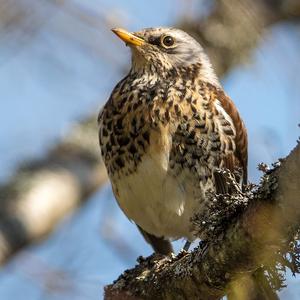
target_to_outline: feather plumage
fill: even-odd
[[[163,238],[168,239],[186,238],[191,241],[195,239],[191,218],[204,207],[207,191],[226,192],[226,185],[222,176],[215,175],[218,168],[227,168],[233,171],[239,167],[242,171],[242,182],[247,183],[247,135],[245,127],[233,102],[223,91],[201,46],[185,33],[176,29],[166,29],[147,29],[134,34],[145,41],[145,46],[132,47],[133,63],[131,71],[115,88],[99,116],[99,134],[101,150],[117,201],[126,215],[138,225],[147,241],[151,243],[156,250],[160,246],[166,250],[170,250],[168,241],[163,242]],[[171,35],[177,42],[177,46],[166,49],[161,44],[162,36]]]

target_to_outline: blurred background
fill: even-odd
[[[107,99],[113,87],[130,68],[130,51],[109,30],[113,27],[123,27],[135,31],[145,27],[172,26],[186,30],[200,41],[209,54],[227,93],[233,98],[248,128],[250,153],[249,162],[250,181],[258,182],[260,175],[256,165],[261,162],[269,164],[291,152],[299,135],[300,111],[300,0],[164,0],[141,1],[99,0],[0,0],[0,194],[0,299],[102,299],[104,286],[114,280],[126,269],[135,266],[137,256],[151,254],[151,249],[143,240],[136,228],[122,213],[116,204],[102,164],[98,147],[96,115]],[[287,274],[287,288],[280,293],[281,299],[299,299],[300,291],[299,278]],[[176,241],[177,250],[183,246],[184,241]]]

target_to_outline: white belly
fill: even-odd
[[[139,164],[135,173],[117,180],[112,179],[112,183],[115,194],[119,204],[126,215],[147,232],[159,237],[162,236],[175,239],[183,237],[193,240],[190,220],[199,204],[198,200],[194,199],[191,181],[187,182],[184,178],[184,174],[176,178],[170,175],[168,151],[156,152],[149,151],[149,153],[145,154]]]

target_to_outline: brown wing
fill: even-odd
[[[185,97],[184,101],[179,100],[174,106],[174,114],[179,123],[173,135],[172,141],[173,147],[170,158],[183,165],[190,168],[194,166],[197,161],[203,168],[207,165],[207,171],[212,170],[216,167],[224,167],[234,172],[239,168],[243,170],[239,182],[246,184],[247,180],[247,134],[246,129],[234,104],[228,96],[226,96],[223,90],[211,84],[203,82],[197,90]],[[217,189],[220,193],[224,193],[227,185],[225,178],[215,178]],[[216,131],[216,126],[221,127]],[[224,143],[221,150],[221,143]],[[203,169],[200,173],[204,174]]]
[[[247,182],[247,174],[248,152],[248,147],[247,132],[244,124],[238,112],[236,107],[230,98],[221,90],[216,90],[216,97],[220,102],[223,108],[232,120],[233,124],[235,128],[236,134],[235,140],[236,148],[234,155],[230,155],[227,157],[225,157],[225,165],[228,169],[233,170],[237,167],[241,167],[243,172],[243,183],[246,184]]]

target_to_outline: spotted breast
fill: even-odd
[[[131,74],[118,84],[99,116],[100,130],[100,143],[102,152],[115,195],[121,208],[128,217],[133,220],[142,228],[153,235],[174,238],[185,237],[190,240],[194,239],[190,220],[196,211],[200,210],[205,198],[205,192],[209,189],[214,189],[213,171],[217,168],[226,167],[232,168],[231,164],[236,165],[238,152],[236,142],[236,128],[233,123],[233,117],[223,108],[222,103],[228,100],[223,92],[212,85],[204,82],[187,86],[187,82],[177,82],[176,77],[168,83],[148,78],[137,78]],[[153,82],[152,86],[145,87],[144,82]],[[235,121],[241,122],[237,114]]]

